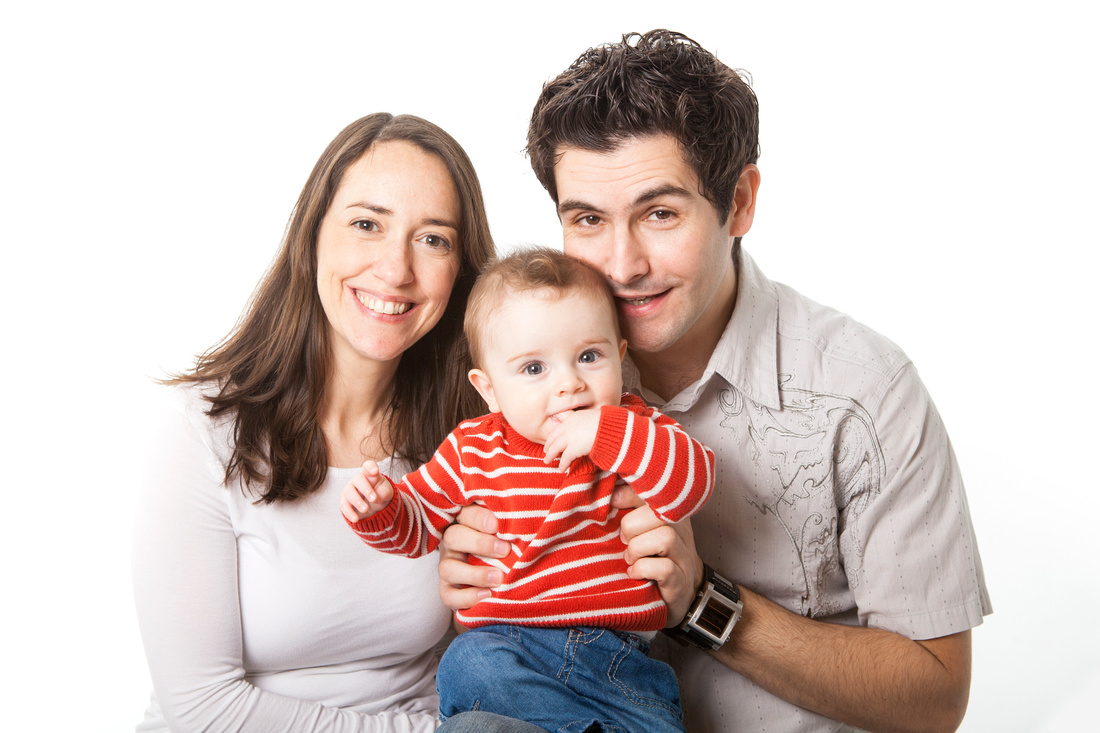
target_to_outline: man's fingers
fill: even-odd
[[[462,508],[456,518],[457,524],[461,525],[486,534],[495,535],[499,528],[498,522],[494,515],[487,509],[483,507],[475,505],[470,505]]]
[[[667,557],[674,554],[678,548],[680,540],[674,528],[669,525],[661,524],[651,529],[631,538],[627,543],[626,557],[628,564],[632,564],[646,557]]]
[[[643,502],[628,484],[620,480],[613,490],[611,500],[611,506],[618,509],[628,509],[642,506]]]
[[[460,524],[453,524],[445,530],[443,542],[448,550],[455,553],[472,554],[484,557],[503,558],[507,556],[511,549],[510,544],[498,538],[494,535],[484,533]]]
[[[621,520],[620,533],[623,539],[628,543],[638,536],[668,525],[656,516],[648,506],[643,505],[624,514]]]
[[[469,586],[474,588],[487,590],[499,586],[503,579],[503,574],[499,569],[478,565],[470,565],[462,559],[452,556],[441,560],[439,564],[439,573],[442,583],[450,586],[463,587]]]

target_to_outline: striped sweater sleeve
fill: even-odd
[[[676,522],[692,515],[701,508],[711,493],[714,479],[714,455],[709,448],[689,436],[675,420],[646,405],[640,398],[628,394],[623,396],[622,406],[602,406],[599,426],[590,457],[599,468],[619,474],[663,521]]]
[[[456,428],[439,447],[431,459],[417,470],[406,475],[401,482],[394,483],[394,496],[384,509],[358,522],[347,522],[364,542],[373,548],[384,552],[411,557],[419,557],[434,551],[441,541],[443,530],[452,523],[459,510],[468,503],[463,489],[460,441],[461,433]]]

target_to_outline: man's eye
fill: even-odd
[[[536,362],[534,363],[529,363],[523,367],[523,372],[528,375],[532,376],[536,376],[542,373],[545,369],[544,365]]]
[[[652,213],[652,216],[656,219],[661,220],[665,220],[670,219],[673,215],[672,211],[664,210],[657,210]]]
[[[590,364],[596,362],[601,356],[600,352],[593,350],[589,350],[582,353],[579,358],[580,363]]]
[[[585,225],[590,226],[594,226],[600,223],[600,218],[595,215],[589,215],[582,217],[581,221]]]

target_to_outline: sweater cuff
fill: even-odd
[[[627,425],[630,418],[630,410],[620,406],[610,405],[605,405],[600,408],[600,418],[595,439],[589,457],[601,470],[613,470],[614,465],[622,450]]]

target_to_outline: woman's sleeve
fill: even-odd
[[[137,615],[157,700],[171,730],[303,732],[433,731],[436,723],[430,715],[413,716],[400,714],[365,715],[262,691],[246,681],[243,665],[242,626],[237,587],[237,547],[226,492],[236,490],[222,486],[223,471],[210,445],[203,442],[211,434],[195,423],[206,418],[178,411],[154,435],[146,457],[133,544],[133,577]]]

